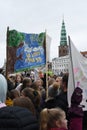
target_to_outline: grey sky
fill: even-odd
[[[63,16],[64,15],[65,24],[67,33],[67,37],[69,34],[71,38],[75,45],[79,51],[87,51],[87,7],[87,0],[0,0],[0,58],[0,68],[3,64],[4,60],[6,56],[5,55],[6,49],[5,51],[6,41],[6,35],[7,27],[8,25],[10,29],[15,29],[21,32],[32,33],[39,33],[45,31],[45,29],[47,30],[47,34],[52,38],[51,45],[51,51],[50,55],[51,59],[58,56],[58,48],[60,40],[60,35],[61,27]]]

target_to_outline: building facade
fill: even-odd
[[[68,73],[69,63],[70,59],[69,61],[69,55],[65,56],[64,56],[52,59],[52,70],[55,75],[61,75],[61,73]]]

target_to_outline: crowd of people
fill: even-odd
[[[71,100],[71,105],[72,106],[68,107],[67,93],[68,81],[68,73],[65,73],[62,77],[54,75],[50,76],[48,76],[48,96],[46,96],[47,87],[46,86],[46,75],[44,75],[35,79],[29,74],[27,74],[17,73],[13,75],[9,75],[6,77],[2,74],[0,74],[0,129],[3,130],[7,130],[12,129],[17,130],[21,129],[26,130],[87,130],[86,124],[84,120],[84,113],[81,105],[80,104],[82,100],[82,94],[83,92],[81,88],[77,87],[75,89],[72,95]]]

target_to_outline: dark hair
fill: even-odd
[[[21,90],[21,92],[24,88],[29,87],[31,86],[32,82],[30,78],[27,77],[23,79],[23,84]],[[27,83],[29,83],[28,87],[27,85],[26,87]]]
[[[19,92],[15,89],[12,89],[10,92],[10,97],[13,101],[13,99],[20,96]]]
[[[27,97],[20,97],[13,100],[13,106],[17,106],[26,108],[30,110],[33,114],[34,116],[36,114],[35,110],[34,105],[31,100]]]
[[[62,82],[64,83],[65,82],[66,83],[66,87],[68,87],[68,78],[69,74],[67,73],[65,73],[62,78]]]
[[[40,94],[38,93],[39,92],[31,88],[26,88],[22,90],[22,94],[27,97],[31,99],[31,100],[34,104],[35,106],[39,106],[40,104]]]

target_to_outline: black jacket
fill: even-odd
[[[0,130],[38,130],[38,123],[36,117],[34,117],[32,113],[27,109],[20,107],[12,106],[14,107],[4,107],[0,109]]]
[[[67,96],[67,92],[61,92],[61,93],[52,99],[49,100],[45,102],[45,107],[48,108],[54,108],[58,107],[64,110],[67,115],[68,105]]]
[[[67,113],[68,107],[67,92],[61,92],[57,97],[56,95],[55,102],[56,107],[60,107],[62,109]]]

